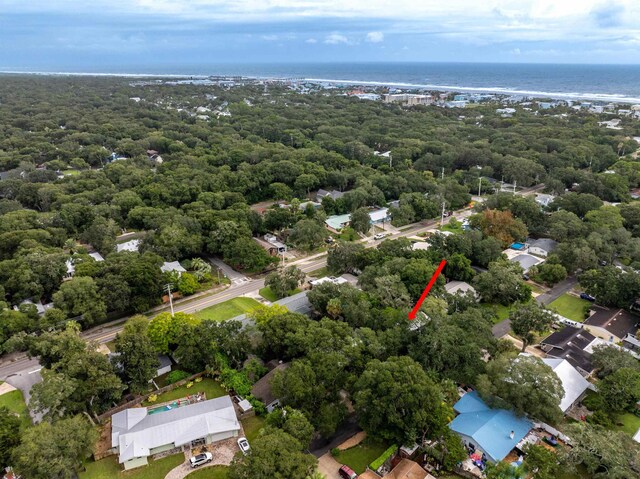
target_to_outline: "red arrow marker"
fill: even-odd
[[[409,312],[408,316],[409,320],[414,320],[418,311],[431,289],[433,285],[442,271],[446,264],[446,260],[443,259],[434,273],[430,280],[419,299],[413,309]]]

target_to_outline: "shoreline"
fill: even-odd
[[[104,72],[56,72],[34,71],[1,70],[0,76],[5,75],[49,76],[106,77],[143,79],[147,78],[158,79],[206,80],[212,78],[241,78],[250,80],[291,81],[315,83],[320,85],[335,84],[346,86],[358,86],[385,87],[444,92],[483,93],[510,96],[521,96],[539,99],[568,100],[586,100],[627,104],[640,104],[640,97],[633,97],[618,93],[562,92],[555,92],[532,90],[522,90],[514,88],[489,86],[476,87],[456,85],[422,84],[417,83],[370,80],[320,78],[302,77],[293,75],[287,76],[236,75],[228,74],[213,75],[195,74],[114,73]]]

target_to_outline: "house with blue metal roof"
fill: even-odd
[[[483,452],[491,462],[498,462],[504,459],[509,453],[529,432],[533,428],[533,424],[525,418],[517,416],[510,410],[490,408],[479,396],[476,391],[465,394],[454,406],[454,410],[459,414],[448,426],[459,435],[466,446],[473,446],[477,452]]]

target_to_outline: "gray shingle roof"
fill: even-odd
[[[150,449],[165,445],[172,444],[176,447],[189,443],[194,440],[210,435],[241,430],[230,396],[221,397],[149,415],[146,408],[131,408],[114,414],[112,418],[112,447],[119,447],[119,463],[135,458],[148,456]]]
[[[550,253],[557,247],[557,242],[551,239],[547,238],[541,238],[532,241],[529,243],[529,247],[536,247]]]

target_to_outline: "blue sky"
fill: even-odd
[[[101,71],[117,68],[123,71],[181,68],[228,63],[408,61],[594,63],[640,63],[640,1],[634,0],[233,0],[0,0],[0,69],[61,70]]]

